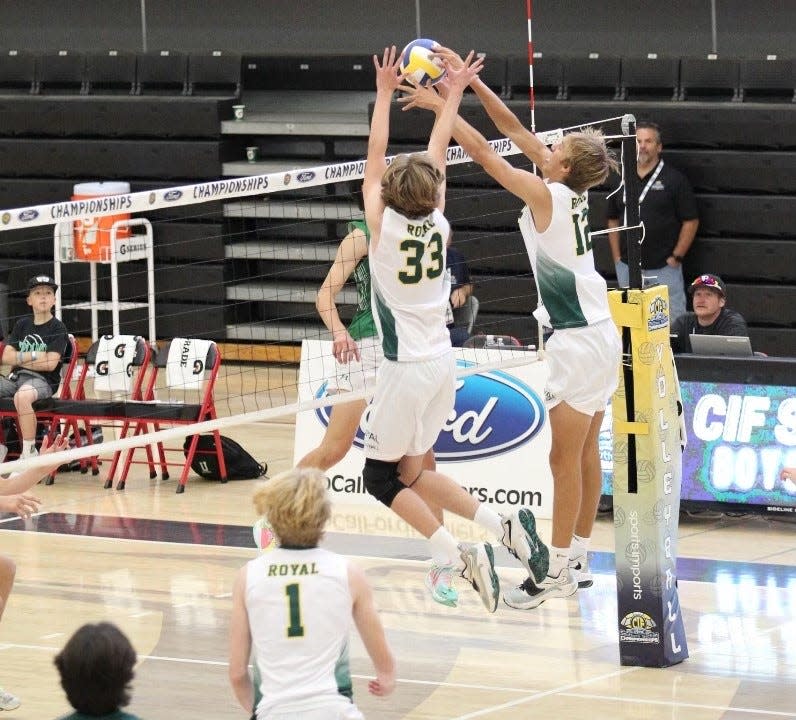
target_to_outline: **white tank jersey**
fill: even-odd
[[[451,345],[446,316],[450,295],[450,277],[446,265],[446,247],[450,229],[448,221],[440,211],[436,210],[427,217],[415,220],[408,219],[389,208],[385,208],[377,247],[369,250],[371,272],[373,313],[386,358],[399,361],[418,361],[431,359],[450,351]]]
[[[350,593],[346,558],[321,548],[301,549],[278,548],[247,563],[245,599],[255,658],[260,674],[262,698],[257,708],[258,718],[278,708],[281,713],[341,698],[337,688],[351,684],[348,666],[335,668],[351,633],[352,621],[352,599]]]
[[[552,196],[552,220],[544,233],[537,232],[530,209],[525,206],[518,221],[530,260],[540,299],[550,317],[551,326],[555,329],[577,328],[593,324],[611,317],[607,294],[607,284],[595,268],[588,222],[588,193],[579,195],[563,184],[550,182],[547,186]]]

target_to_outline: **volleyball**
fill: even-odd
[[[433,49],[437,44],[434,40],[421,38],[413,41],[406,45],[402,52],[402,58],[400,66],[401,72],[413,83],[418,85],[435,84],[444,78],[445,70],[441,60],[432,57]]]
[[[256,546],[263,552],[270,551],[276,547],[276,536],[265,518],[263,517],[255,522],[253,526],[253,535]]]

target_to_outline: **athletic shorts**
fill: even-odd
[[[434,359],[425,361],[400,362],[385,360],[379,368],[375,395],[363,417],[363,427],[365,434],[365,457],[386,461],[400,460],[404,455],[417,456],[425,454],[434,444],[445,422],[453,410],[455,402],[456,373],[455,358],[452,351]]]
[[[262,720],[308,720],[364,720],[364,716],[350,700],[341,697],[337,700],[331,700],[325,703],[313,703],[299,707],[294,705],[292,708],[284,710],[277,708],[262,715],[258,713],[254,716],[259,720],[262,716]]]
[[[596,324],[581,328],[556,330],[546,345],[545,356],[549,370],[549,376],[545,389],[545,402],[550,409],[561,402],[565,402],[579,412],[591,416],[605,410],[607,404],[618,385],[622,349],[620,336],[612,320],[607,319]]]
[[[382,346],[378,336],[362,338],[357,341],[360,353],[360,362],[353,361],[344,364],[336,363],[336,375],[328,380],[327,391],[330,394],[341,392],[360,390],[367,386],[372,386],[375,382],[378,368],[384,358]]]
[[[0,397],[6,398],[14,396],[18,390],[24,386],[31,386],[37,391],[37,399],[45,399],[53,396],[53,391],[48,381],[37,373],[23,369],[13,371],[6,377],[0,376]]]

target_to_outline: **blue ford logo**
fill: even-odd
[[[298,174],[297,177],[298,182],[303,183],[311,181],[315,176],[315,171],[303,171]]]
[[[168,202],[176,201],[183,195],[182,191],[178,190],[171,190],[164,193],[163,199]]]
[[[517,378],[499,370],[485,372],[458,380],[454,412],[445,424],[433,449],[438,461],[455,462],[484,459],[510,451],[528,442],[537,435],[544,425],[546,414],[543,402],[533,389]],[[324,426],[328,426],[331,407],[316,408],[316,416]],[[364,446],[364,438],[360,427],[353,444],[361,450]],[[316,393],[316,398],[326,397],[327,384],[323,383]],[[468,367],[471,363],[457,361],[458,367]]]
[[[26,222],[31,221],[37,218],[39,214],[37,210],[33,209],[28,209],[19,213],[18,220],[22,222]]]

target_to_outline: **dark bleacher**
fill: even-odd
[[[373,93],[374,73],[370,54],[238,55],[234,52],[187,53],[173,50],[165,53],[7,54],[0,56],[0,208],[65,200],[77,180],[130,179],[134,191],[222,176],[222,162],[241,158],[244,145],[258,145],[261,157],[305,167],[356,159],[366,155],[365,133],[253,131],[249,134],[222,134],[221,121],[231,118],[233,102],[247,102],[246,122],[252,122],[248,97],[282,92],[271,111],[286,114],[285,92],[308,97],[321,90],[318,111],[324,111],[330,93]],[[770,354],[796,355],[796,233],[792,228],[796,210],[796,83],[792,58],[617,57],[605,51],[596,57],[542,54],[534,59],[535,121],[537,130],[571,126],[629,113],[662,126],[666,159],[689,175],[697,193],[701,218],[699,236],[685,263],[686,280],[705,270],[720,273],[728,283],[730,303],[747,317],[755,347]],[[288,226],[277,218],[224,216],[221,202],[201,207],[211,216],[198,219],[186,208],[168,208],[150,213],[151,220],[170,219],[156,230],[158,331],[164,335],[212,333],[224,341],[230,323],[276,324],[287,320],[315,335],[319,322],[311,294],[328,268],[328,249],[345,233],[345,223],[331,212],[327,220]],[[530,313],[537,299],[525,249],[516,224],[521,205],[474,165],[457,165],[449,168],[447,210],[457,244],[469,259],[481,304],[475,332],[507,333],[534,343],[537,331]],[[528,56],[488,55],[483,78],[530,127]],[[4,235],[0,266],[51,272],[52,241],[27,229]],[[427,138],[434,120],[428,112],[402,112],[396,103],[391,112],[391,152],[419,150]],[[308,240],[318,251],[318,258],[249,259],[230,252],[235,241],[267,242],[277,239]],[[273,275],[301,290],[293,301],[229,298],[222,293],[239,283],[262,288]],[[499,136],[477,101],[467,96],[460,113],[490,138]],[[65,298],[86,298],[85,271],[65,265]],[[607,187],[591,193],[590,223],[593,230],[604,229]],[[595,263],[611,284],[615,279],[606,237],[595,239]],[[351,202],[347,183],[318,191],[329,204]],[[135,311],[122,315],[123,331],[145,332],[145,321]],[[88,311],[67,311],[65,319],[76,332],[89,326]],[[12,299],[18,312],[27,312],[18,282]],[[140,275],[124,282],[124,292],[140,292]],[[305,197],[317,191],[298,187],[283,197]],[[525,158],[509,158],[516,166],[529,166]],[[107,274],[100,268],[100,283],[107,290]]]
[[[188,69],[192,57],[182,53],[133,54],[113,51],[98,53],[53,52],[36,55],[16,53],[0,55],[0,209],[57,202],[70,198],[77,182],[118,179],[129,181],[134,192],[176,184],[186,184],[221,177],[223,160],[239,152],[238,143],[221,136],[221,122],[230,117],[240,88],[240,55],[198,55],[191,75]],[[155,226],[157,331],[162,336],[213,334],[222,339],[228,319],[224,288],[225,267],[221,203],[202,205],[200,218],[194,208],[170,208],[146,214],[150,220],[166,218],[177,221]],[[25,301],[25,279],[37,272],[53,273],[52,228],[33,228],[2,233],[0,268],[8,269],[11,320],[30,311]],[[83,263],[62,264],[62,298],[65,304],[89,300],[89,272]],[[145,299],[147,285],[144,264],[128,262],[120,273],[120,299],[139,302]],[[64,309],[64,319],[75,335],[91,335],[90,311]],[[147,333],[146,310],[129,310],[121,314],[122,332]],[[109,268],[98,266],[98,297],[110,297]],[[100,333],[110,329],[110,313],[100,312]]]

